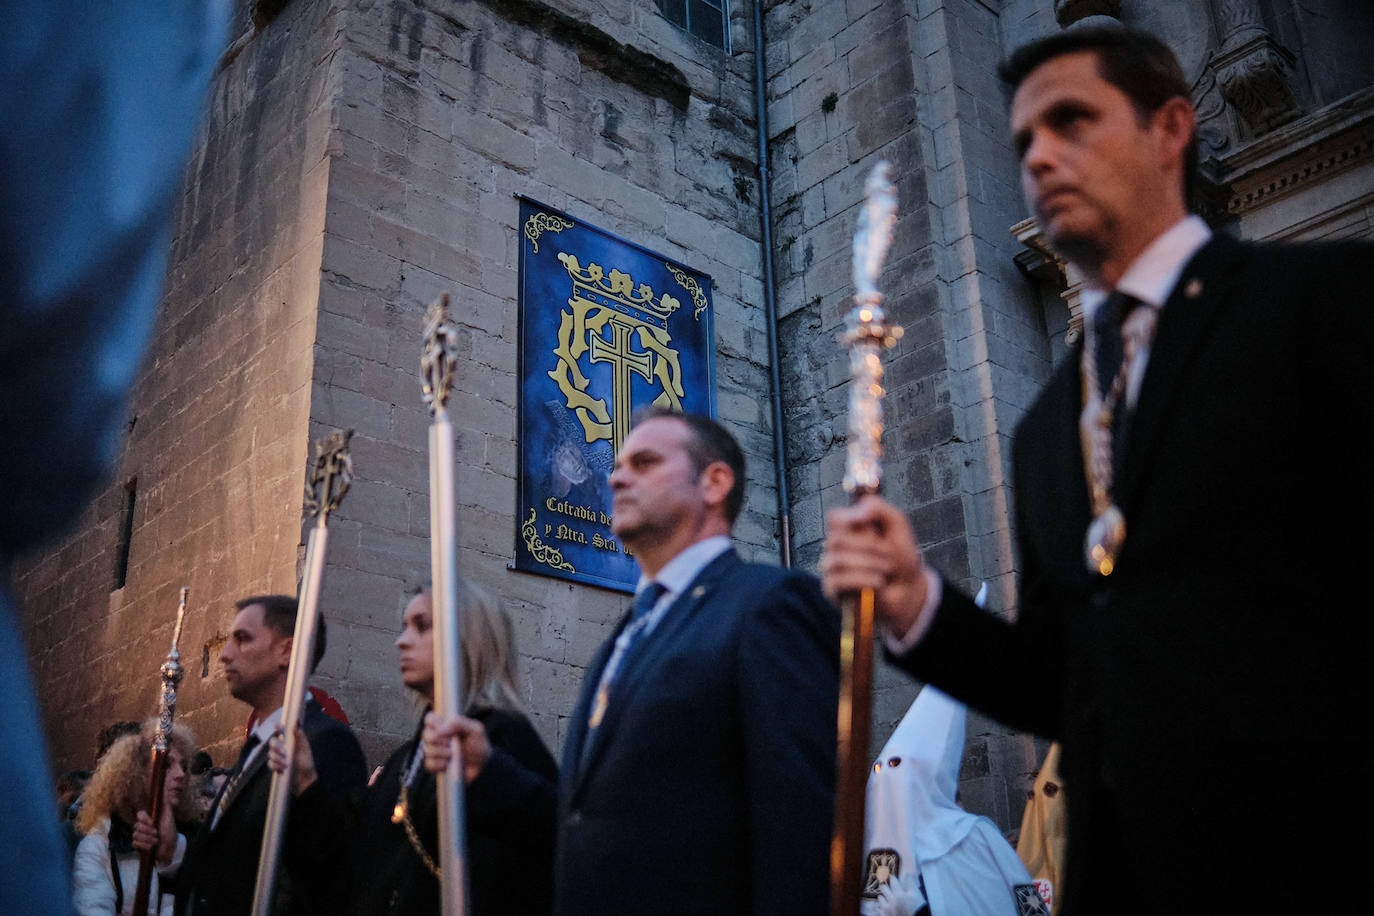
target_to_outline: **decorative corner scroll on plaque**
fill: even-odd
[[[527,547],[532,557],[537,561],[558,570],[575,573],[575,568],[565,560],[562,554],[558,549],[544,543],[538,535],[536,524],[536,510],[530,509],[529,519],[522,525],[521,532]]]
[[[670,263],[664,263],[666,267],[678,283],[691,297],[695,307],[694,312],[694,319],[698,319],[707,306],[707,299],[705,293],[696,279]]]
[[[561,217],[541,212],[532,215],[524,222],[524,235],[530,240],[533,254],[539,254],[538,240],[543,231],[559,232],[563,230],[572,228],[575,224]]]

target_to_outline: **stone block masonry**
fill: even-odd
[[[451,404],[458,461],[460,569],[501,597],[517,622],[524,694],[542,734],[557,753],[586,661],[627,605],[624,595],[509,571],[515,535],[517,194],[525,194],[710,273],[721,338],[717,364],[722,418],[744,442],[751,470],[748,520],[739,527],[745,554],[775,558],[770,428],[758,402],[767,392],[749,36],[738,17],[733,57],[691,38],[636,0],[597,3],[485,2],[442,6],[296,0],[260,28],[247,26],[215,83],[204,133],[188,175],[158,336],[133,401],[131,431],[117,477],[66,544],[20,568],[19,587],[57,767],[88,766],[96,731],[113,719],[151,716],[178,587],[190,585],[192,609],[181,648],[188,670],[179,711],[221,762],[230,759],[248,711],[226,694],[216,658],[238,597],[265,591],[295,593],[306,532],[300,497],[315,441],[334,427],[353,427],[354,488],[333,518],[323,598],[331,645],[314,680],[342,702],[374,764],[414,726],[415,706],[399,683],[393,643],[408,592],[429,577],[427,419],[420,397],[418,366],[424,308],[446,292],[460,328],[461,363]],[[137,479],[127,583],[110,594],[126,481]]]
[[[408,591],[428,577],[428,416],[419,398],[418,361],[423,310],[438,294],[450,294],[463,357],[451,406],[458,463],[460,569],[501,597],[516,621],[524,695],[540,731],[557,753],[586,663],[628,603],[620,594],[509,570],[515,535],[518,193],[709,272],[715,291],[719,412],[744,445],[751,472],[738,538],[746,556],[773,561],[778,553],[759,211],[752,2],[731,3],[729,54],[673,27],[650,0],[392,0],[239,0],[236,38],[224,56],[185,181],[157,333],[129,405],[129,430],[117,472],[65,539],[16,563],[13,577],[56,768],[90,767],[96,732],[112,720],[151,716],[180,586],[190,586],[180,714],[222,763],[232,758],[248,710],[228,696],[216,660],[239,596],[296,590],[306,535],[301,496],[315,441],[336,426],[354,428],[355,487],[333,520],[325,593],[331,645],[316,680],[344,704],[373,763],[411,731],[416,709],[396,674],[393,642]],[[1059,29],[1052,0],[767,0],[765,11],[768,138],[787,470],[796,566],[815,568],[827,509],[842,503],[848,362],[835,340],[851,296],[850,250],[864,178],[879,158],[894,164],[901,211],[881,288],[906,337],[887,357],[886,493],[915,519],[931,562],[970,592],[987,581],[993,613],[1016,613],[1009,451],[1015,425],[1064,351],[1066,306],[1046,280],[1023,277],[1009,227],[1026,217],[992,62],[1026,39]],[[1369,234],[1367,57],[1353,54],[1368,30],[1297,9],[1268,24],[1300,58],[1304,117],[1253,143],[1238,135],[1208,155],[1229,181],[1242,235],[1274,237]],[[1014,828],[1040,747],[981,718],[971,718],[962,785],[966,806]],[[1214,45],[1208,4],[1123,2],[1123,16],[1178,36],[1186,72],[1202,75]],[[915,696],[918,687],[880,664],[874,734],[875,752]],[[1207,124],[1225,127],[1228,109],[1218,101]]]
[[[792,0],[769,8],[770,62],[770,127],[776,183],[785,192],[778,202],[781,356],[786,404],[787,454],[799,561],[813,564],[820,553],[825,509],[841,503],[848,370],[836,341],[852,290],[850,251],[864,179],[879,158],[894,165],[900,216],[881,283],[890,315],[907,330],[902,342],[886,356],[885,491],[911,514],[931,563],[971,592],[986,580],[994,591],[991,608],[1010,608],[1013,557],[1003,548],[1011,535],[1001,430],[1015,422],[1002,404],[989,422],[987,392],[1010,374],[1044,377],[1049,371],[1043,324],[1027,316],[1037,303],[1021,289],[1011,261],[1015,251],[1000,206],[1015,183],[1015,163],[998,126],[977,123],[1002,107],[990,64],[1000,57],[998,16],[990,5],[970,1],[862,3],[837,15],[839,5]],[[1029,742],[981,718],[978,732],[971,728],[963,787],[968,805],[1009,829],[1019,822],[1029,768],[977,767],[971,761],[986,754],[986,742]],[[918,686],[880,663],[874,709],[875,754],[913,700]],[[973,389],[980,397],[955,396]]]
[[[144,719],[156,714],[161,660],[169,649],[179,587],[189,586],[190,600],[180,647],[186,674],[177,703],[179,716],[222,763],[231,761],[248,710],[227,696],[216,660],[238,597],[254,593],[295,591],[302,500],[327,183],[326,141],[320,122],[329,107],[331,10],[318,4],[298,4],[224,65],[215,82],[185,183],[157,332],[131,400],[128,433],[117,473],[68,538],[53,551],[19,564],[15,581],[56,769],[91,766],[97,730],[117,719]],[[121,545],[127,486],[133,497],[128,545]],[[114,589],[113,572],[126,547],[128,564],[123,587]]]

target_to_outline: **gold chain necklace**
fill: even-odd
[[[1092,321],[1088,323],[1080,364],[1083,409],[1080,418],[1080,438],[1093,518],[1086,531],[1084,549],[1088,569],[1105,577],[1114,570],[1126,537],[1126,518],[1113,499],[1112,427],[1116,411],[1121,404],[1136,360],[1141,350],[1148,346],[1154,331],[1157,309],[1142,302],[1128,314],[1122,325],[1123,359],[1106,392],[1099,392],[1096,362],[1096,336]]]
[[[423,761],[423,750],[421,742],[417,739],[416,746],[402,781],[391,819],[392,823],[402,825],[410,845],[436,879],[441,878],[441,869],[425,849],[411,818],[408,792],[418,775],[420,766]]]

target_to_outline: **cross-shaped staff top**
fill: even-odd
[[[426,316],[420,365],[423,401],[434,416],[444,408],[453,384],[457,355],[457,333],[448,309],[448,293],[443,293],[429,306]]]
[[[329,513],[338,508],[351,483],[352,465],[349,448],[353,429],[335,430],[326,438],[317,442],[317,458],[307,481],[304,505],[307,514],[320,517],[320,524],[324,524]]]

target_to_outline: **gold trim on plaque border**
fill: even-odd
[[[521,532],[527,547],[534,559],[539,562],[559,570],[576,573],[576,569],[568,562],[564,558],[559,550],[549,545],[544,544],[537,534],[536,521],[536,510],[531,507],[529,519],[521,526]]]
[[[665,262],[665,266],[684,290],[689,293],[695,305],[694,318],[698,320],[700,315],[707,307],[707,300],[704,292],[695,278],[669,263]]]
[[[539,249],[537,240],[544,231],[559,232],[565,229],[573,228],[575,224],[562,218],[541,212],[528,217],[524,227],[524,235],[531,241],[532,253],[537,254]]]

